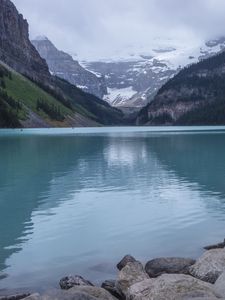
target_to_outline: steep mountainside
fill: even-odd
[[[139,108],[144,106],[153,99],[159,89],[164,84],[182,68],[190,64],[197,62],[202,59],[219,52],[220,51],[225,48],[225,38],[219,38],[205,43],[200,42],[195,45],[186,45],[175,40],[153,40],[151,46],[138,49],[133,48],[127,49],[127,53],[120,53],[120,56],[116,57],[106,58],[101,61],[89,61],[83,62],[85,66],[92,71],[100,73],[105,76],[108,89],[108,95],[106,95],[104,99],[113,105],[121,108],[128,107],[134,107]]]
[[[218,124],[225,124],[225,52],[221,52],[221,53],[185,68],[181,71],[173,78],[166,83],[159,91],[153,102],[143,109],[139,114],[137,122],[139,124],[151,124],[156,125],[160,124],[197,125],[205,125],[209,124],[213,125]]]
[[[9,0],[0,0],[0,44],[1,82],[1,89],[0,87],[1,98],[0,112],[1,122],[0,127],[15,127],[19,126],[32,127],[55,126],[89,126],[99,124],[103,124],[107,125],[118,124],[122,123],[123,114],[118,110],[112,107],[107,103],[92,95],[88,94],[66,81],[50,74],[48,67],[45,60],[41,58],[38,52],[29,40],[28,29],[28,24],[18,12],[13,3]]]
[[[48,38],[44,37],[38,37],[34,40],[31,40],[33,44],[38,51],[42,58],[44,58],[46,61],[52,74],[64,79],[75,85],[80,88],[84,91],[94,95],[102,99],[107,93],[107,89],[104,76],[97,75],[87,70],[80,65],[77,61],[73,59],[71,55],[57,49]]]
[[[29,39],[28,28],[28,24],[26,20],[24,20],[22,15],[18,13],[17,9],[11,1],[7,0],[0,0],[0,59],[17,71],[24,74],[28,75],[34,79],[40,79],[40,73],[42,78],[44,77],[48,77],[49,75],[48,67],[44,59],[42,59],[36,50],[34,46],[30,43]]]

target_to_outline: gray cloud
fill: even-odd
[[[199,39],[205,39],[225,34],[225,0],[63,0],[13,0],[19,11],[23,13],[25,18],[29,20],[31,37],[38,35],[46,35],[60,48],[70,52],[84,53],[86,56],[93,52],[97,56],[101,56],[107,53],[114,49],[122,49],[131,45],[149,45],[155,37],[168,38],[175,38],[184,43],[191,43]]]

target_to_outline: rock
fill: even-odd
[[[180,274],[164,274],[159,277],[155,279],[149,279],[135,284],[129,288],[127,296],[127,300],[176,300],[207,299],[214,300],[218,299],[213,289],[213,285],[199,280],[188,275]]]
[[[206,250],[218,249],[225,248],[225,238],[224,241],[221,243],[219,243],[217,244],[204,247],[205,251]]]
[[[59,284],[61,288],[62,289],[67,290],[75,286],[79,286],[82,285],[87,286],[85,285],[92,286],[94,285],[89,281],[84,279],[83,277],[79,276],[75,275],[77,276],[69,276],[65,277],[60,280]]]
[[[76,293],[80,294],[84,293],[92,297],[95,297],[96,299],[109,300],[117,300],[114,296],[109,293],[109,292],[102,288],[93,286],[78,286],[74,287],[67,292],[67,294],[72,295],[72,296],[78,294]]]
[[[22,294],[18,294],[9,296],[5,296],[1,297],[0,295],[0,300],[20,300],[25,298],[31,295],[29,294],[31,293],[26,293]]]
[[[119,299],[123,298],[122,297],[118,290],[117,291],[116,284],[116,280],[107,280],[103,282],[101,286],[103,288],[106,290],[112,295]]]
[[[133,262],[128,262],[124,268],[119,272],[118,279],[116,282],[116,287],[119,292],[122,296],[126,296],[128,288],[132,285],[138,282],[140,282],[146,279],[149,279],[149,277],[145,271],[141,263],[137,261]]]
[[[78,86],[83,90],[100,98],[103,99],[104,95],[107,95],[107,88],[104,76],[98,76],[94,73],[89,71],[81,66],[78,61],[74,60],[72,56],[62,51],[58,50],[48,38],[44,37],[39,37],[31,42],[35,46],[42,58],[44,58],[46,61],[52,74],[60,77],[66,80],[72,84]]]
[[[223,249],[216,249],[214,250],[210,250],[204,253],[194,265],[189,268],[189,271],[191,275],[201,280],[212,283],[215,283],[216,281],[219,277],[225,270],[225,250]]]
[[[126,265],[128,262],[135,262],[136,260],[133,256],[129,255],[126,255],[117,265],[118,270],[122,270]]]
[[[169,274],[189,274],[189,267],[195,263],[195,260],[186,258],[158,258],[150,261],[146,264],[145,269],[145,270],[149,276],[154,278],[166,273]]]
[[[49,291],[45,294],[41,296],[37,294],[29,297],[24,300],[30,300],[97,300],[97,298],[91,296],[85,293],[80,293],[78,292],[70,294],[68,292],[59,290],[53,290]]]
[[[215,291],[217,294],[225,297],[225,271],[224,271],[217,280],[214,286],[215,290]]]
[[[19,14],[14,4],[10,1],[1,0],[0,3],[0,60],[1,60],[20,73],[27,75],[34,79],[42,81],[50,76],[50,75],[46,61],[40,57],[39,53],[31,43],[29,39],[29,31],[28,24],[21,14]]]

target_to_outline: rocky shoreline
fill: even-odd
[[[141,262],[130,255],[126,255],[117,265],[119,271],[116,280],[107,280],[102,283],[101,287],[95,286],[89,281],[77,275],[64,277],[60,280],[59,285],[61,289],[51,290],[42,295],[38,294],[25,294],[1,297],[0,300],[101,300],[192,300],[213,300],[220,299],[225,300],[225,239],[224,242],[218,244],[205,247],[205,252],[199,259],[195,260],[187,258],[159,258],[148,261],[144,267]]]

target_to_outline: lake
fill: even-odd
[[[79,274],[97,283],[103,280],[114,278],[116,272],[115,265],[124,255],[129,253],[144,262],[149,259],[162,256],[179,256],[196,257],[201,254],[205,245],[222,241],[225,236],[225,127],[199,127],[171,128],[137,128],[128,128],[46,129],[34,130],[0,130],[0,289],[14,289],[23,288],[38,290],[57,286],[60,278],[70,274]]]

